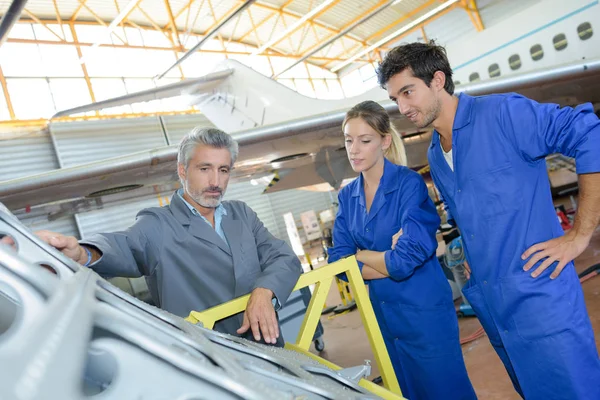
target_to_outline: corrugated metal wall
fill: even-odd
[[[54,151],[50,135],[45,131],[3,134],[0,137],[0,181],[8,180],[49,171],[59,167]]]
[[[4,133],[0,136],[0,181],[9,180],[46,172],[59,168],[59,164],[50,135],[47,130]],[[45,217],[28,218],[26,214],[21,220],[33,231],[42,230],[49,230],[68,235],[78,236],[78,231],[74,218],[70,216],[51,221]]]
[[[164,146],[167,144],[159,119],[155,117],[146,117],[144,118],[128,118],[109,120],[54,123],[50,124],[49,128],[54,135],[59,157],[62,167],[71,167],[95,161]]]
[[[123,230],[132,225],[138,212],[144,208],[161,206],[165,204],[154,195],[144,198],[140,198],[133,202],[127,202],[97,210],[81,213],[76,215],[81,231],[82,238],[85,238],[94,233],[110,232]]]
[[[41,217],[31,218],[20,218],[21,222],[34,232],[41,230],[47,230],[60,233],[67,236],[72,236],[79,237],[79,232],[75,220],[73,216],[68,216],[49,221],[46,216]]]
[[[297,189],[293,190],[272,193],[268,195],[272,206],[272,212],[276,217],[277,226],[280,233],[279,237],[289,242],[283,215],[288,212],[292,212],[296,221],[300,221],[300,215],[304,212],[314,210],[318,214],[322,211],[332,207],[334,201],[337,202],[337,194],[332,192],[318,192]]]
[[[167,145],[167,141],[158,118],[144,118],[60,123],[53,123],[50,127],[63,168]],[[335,196],[324,193],[299,190],[262,194],[265,186],[253,185],[249,181],[229,184],[225,200],[243,200],[253,209],[270,232],[281,239],[288,240],[282,215],[290,210],[298,221],[302,212],[309,210],[321,211],[330,207]],[[170,197],[171,193],[163,193],[160,200],[156,195],[141,197],[128,203],[124,203],[51,221],[40,218],[24,218],[23,222],[34,230],[46,229],[83,238],[95,232],[109,232],[122,230],[134,223],[136,214],[143,208],[163,205],[165,197]],[[0,180],[51,170],[59,166],[50,133],[44,132],[25,136],[14,140],[0,141],[0,154],[5,156],[0,159]],[[182,136],[196,126],[213,126],[204,116],[195,115],[163,116],[163,121],[169,143],[178,143]]]
[[[268,230],[275,236],[288,242],[289,240],[283,216],[286,212],[292,212],[296,220],[299,221],[301,213],[306,211],[313,210],[318,213],[333,206],[333,202],[337,200],[337,194],[331,193],[316,192],[296,189],[266,194],[262,194],[265,186],[259,185],[254,186],[249,182],[242,182],[229,185],[225,198],[227,200],[239,200],[243,201],[256,212],[258,216]]]

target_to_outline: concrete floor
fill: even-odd
[[[321,320],[324,327],[325,350],[319,355],[338,365],[345,367],[360,365],[367,359],[372,360],[373,367],[371,379],[379,375],[376,365],[365,334],[359,314],[356,310],[350,313],[333,317],[329,315],[322,316]],[[479,399],[486,400],[506,400],[521,399],[516,393],[504,368],[488,340],[487,335],[462,346],[468,373]],[[594,330],[597,345],[600,349],[600,275],[582,284],[589,313]],[[580,257],[575,260],[576,270],[580,272],[595,264],[600,262],[600,229],[597,229],[588,248]],[[481,325],[476,318],[460,318],[459,323],[461,338],[473,334]],[[327,302],[328,305],[340,304],[340,297],[335,286],[332,286]],[[320,354],[313,347],[310,351]]]

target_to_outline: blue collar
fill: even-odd
[[[384,158],[384,167],[383,174],[380,180],[378,190],[382,190],[386,194],[396,190],[400,187],[397,180],[397,172],[401,167],[393,163],[386,158]],[[363,188],[364,184],[363,174],[361,173],[356,181],[356,184],[353,189],[352,197],[360,197],[360,203],[364,205],[365,203],[364,196],[364,192]]]
[[[464,93],[457,94],[459,100],[458,105],[455,116],[453,126],[453,133],[458,130],[470,124],[473,105],[474,101],[474,97]],[[434,133],[432,136],[432,140],[430,146],[432,148],[439,143],[439,134],[434,129]]]

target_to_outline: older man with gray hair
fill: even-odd
[[[270,234],[253,210],[241,201],[222,201],[238,151],[238,144],[227,134],[215,128],[195,128],[180,142],[178,156],[178,174],[183,187],[173,194],[169,206],[141,209],[133,226],[122,232],[96,234],[84,241],[47,231],[36,232],[40,237],[69,257],[105,276],[137,277],[146,276],[155,302],[163,309],[179,316],[187,316],[191,310],[200,311],[248,293],[252,293],[245,313],[222,320],[215,325],[216,330],[279,346],[283,345],[275,310],[287,300],[301,272],[300,262],[288,245]]]

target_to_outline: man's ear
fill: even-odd
[[[184,165],[182,163],[178,163],[177,165],[177,169],[178,175],[181,181],[185,181],[186,179],[186,169]]]
[[[435,89],[439,91],[444,89],[444,88],[446,81],[446,74],[441,71],[436,71],[433,76],[432,83],[434,86],[435,84]]]

